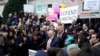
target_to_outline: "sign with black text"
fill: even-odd
[[[99,11],[100,7],[100,0],[84,0],[84,10],[95,11]]]
[[[61,9],[60,14],[60,22],[64,24],[71,23],[75,20],[77,20],[78,16],[78,6],[74,6],[72,7],[68,7],[64,9]]]

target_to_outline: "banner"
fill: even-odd
[[[28,52],[29,52],[29,56],[35,56],[37,52],[37,51],[29,49]]]
[[[60,14],[60,22],[64,24],[71,23],[75,20],[77,20],[78,16],[78,6],[74,6],[72,7],[68,7],[64,9],[61,9]]]
[[[84,10],[95,11],[99,11],[100,7],[100,0],[84,0]]]
[[[46,5],[38,4],[40,5],[36,5],[36,13],[42,13],[40,14],[47,13],[47,6]]]
[[[24,4],[24,12],[26,12],[31,13],[29,12],[34,13],[34,5],[28,4]]]

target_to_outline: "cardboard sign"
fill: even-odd
[[[78,16],[78,6],[74,6],[72,7],[68,7],[64,9],[61,9],[60,14],[60,22],[64,24],[71,23],[75,20],[77,20]]]

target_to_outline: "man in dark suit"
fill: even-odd
[[[67,34],[64,30],[64,26],[63,25],[59,25],[58,27],[58,31],[57,36],[59,40],[60,43],[59,47],[62,48],[65,46],[65,39],[67,38]]]
[[[52,47],[59,47],[59,41],[57,37],[55,36],[55,32],[53,30],[49,30],[48,33],[48,37],[46,41],[46,48],[48,49]]]
[[[88,24],[83,24],[82,27],[83,31],[85,36],[87,37],[89,33],[89,29],[87,25]]]

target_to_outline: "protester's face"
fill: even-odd
[[[42,29],[44,31],[48,30],[47,29],[47,26],[43,26]]]
[[[48,33],[48,37],[50,38],[54,36],[54,32],[50,31]]]
[[[83,24],[83,28],[82,26],[83,30],[87,29],[87,28],[86,24]]]
[[[22,32],[23,36],[26,36],[26,31],[24,29]]]
[[[53,30],[55,28],[52,26],[50,26],[50,29]]]
[[[77,33],[75,29],[73,30],[73,34],[76,34]]]
[[[63,26],[59,26],[58,29],[59,32],[63,32],[64,31],[64,27]]]
[[[34,19],[34,16],[32,16],[32,19]]]
[[[91,37],[90,42],[93,44],[97,43],[99,40],[96,36],[96,34],[92,34]]]
[[[37,36],[33,36],[33,40],[37,41],[35,40],[37,40]]]
[[[94,32],[94,30],[89,30],[89,35],[92,35]]]
[[[32,27],[30,30],[32,33],[34,31]]]
[[[22,21],[20,17],[19,20],[20,21]]]
[[[7,32],[3,32],[2,34],[5,38],[8,34]]]
[[[13,33],[11,32],[10,31],[9,36],[13,36]]]

